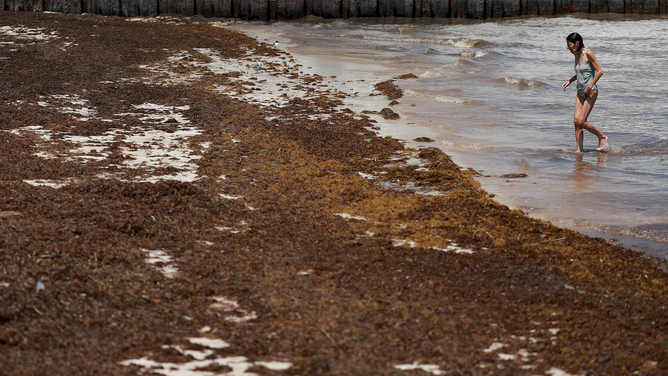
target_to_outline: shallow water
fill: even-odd
[[[396,81],[406,92],[393,109],[402,115],[402,120],[386,122],[382,132],[408,140],[418,136],[431,137],[445,151],[463,168],[471,167],[483,175],[479,180],[485,189],[495,194],[498,201],[536,217],[592,235],[618,240],[627,246],[668,259],[668,163],[668,133],[665,129],[668,117],[668,77],[663,70],[668,64],[664,46],[668,40],[668,19],[663,17],[604,15],[593,15],[506,19],[501,21],[374,19],[324,20],[313,18],[290,22],[244,24],[234,28],[272,43],[276,39],[312,73],[337,77],[343,90],[360,93],[359,98],[348,102],[356,111],[388,104],[381,97],[368,97],[373,83],[406,73],[415,73],[420,78]],[[589,120],[610,138],[610,147],[603,153],[596,152],[597,138],[585,133],[585,153],[576,155],[572,121],[575,93],[574,84],[564,92],[560,85],[572,76],[574,57],[566,48],[565,36],[574,31],[583,35],[586,46],[594,51],[605,73],[598,85],[600,94]],[[526,178],[509,179],[501,176],[519,172],[528,174]]]

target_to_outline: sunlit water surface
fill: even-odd
[[[483,175],[479,180],[485,190],[495,194],[498,201],[533,216],[592,235],[619,240],[627,246],[668,259],[668,128],[668,57],[665,48],[668,42],[668,19],[664,17],[634,17],[605,14],[592,16],[569,16],[542,18],[520,18],[500,21],[373,19],[328,20],[314,19],[269,24],[251,23],[233,28],[266,41],[280,40],[282,48],[296,56],[311,73],[338,77],[342,89],[361,93],[359,100],[348,103],[357,110],[378,105],[379,98],[367,96],[373,83],[411,72],[420,78],[396,81],[406,94],[394,108],[403,118],[384,127],[387,134],[409,141],[418,136],[427,136],[436,140],[436,144],[423,144],[442,148],[462,167],[475,169]],[[594,51],[605,73],[598,85],[600,94],[589,120],[610,138],[610,146],[604,153],[596,152],[597,138],[589,133],[585,135],[585,153],[576,155],[573,123],[574,85],[564,92],[560,85],[573,75],[573,56],[566,48],[565,36],[575,31],[583,35],[586,46]],[[527,178],[507,179],[501,175],[526,172]]]

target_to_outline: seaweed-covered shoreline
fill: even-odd
[[[498,204],[474,181],[474,171],[462,171],[445,154],[433,148],[407,149],[398,140],[376,137],[372,119],[339,106],[343,94],[326,86],[327,78],[304,73],[290,55],[245,36],[206,24],[198,18],[173,17],[133,20],[100,16],[1,12],[0,21],[0,375],[185,373],[190,374],[397,374],[600,375],[665,374],[668,369],[668,276],[655,261],[632,251],[536,220]]]

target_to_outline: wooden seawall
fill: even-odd
[[[201,15],[207,17],[239,18],[247,20],[282,20],[297,19],[311,15],[326,18],[380,17],[397,17],[420,18],[426,17],[453,18],[470,18],[477,19],[511,17],[526,15],[551,15],[571,13],[602,13],[607,12],[641,14],[668,14],[668,0],[0,0],[0,11],[48,11],[79,14],[90,13],[130,17],[141,16],[154,16],[161,14]]]

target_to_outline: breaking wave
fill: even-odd
[[[428,94],[420,93],[410,90],[406,90],[405,93],[407,95],[431,99],[439,102],[453,104],[470,104],[477,102],[474,100],[450,96],[440,95],[432,95]]]
[[[421,74],[420,77],[425,78],[444,78],[456,73],[459,68],[463,68],[474,67],[475,63],[464,59],[460,59],[455,63],[446,65],[433,69],[428,70]]]
[[[521,78],[506,77],[503,81],[507,84],[516,86],[522,89],[534,89],[545,85],[545,83],[538,81],[532,80],[528,80]]]
[[[487,50],[483,50],[473,51],[466,50],[461,52],[461,56],[464,58],[479,58],[487,55],[491,52]]]
[[[392,42],[399,42],[419,44],[431,44],[453,46],[461,48],[480,48],[487,44],[489,44],[482,40],[464,38],[452,39],[434,39],[422,38],[400,37],[388,37],[364,35],[365,36],[360,36],[365,40],[385,41]],[[361,37],[358,35],[348,35],[348,37]]]

